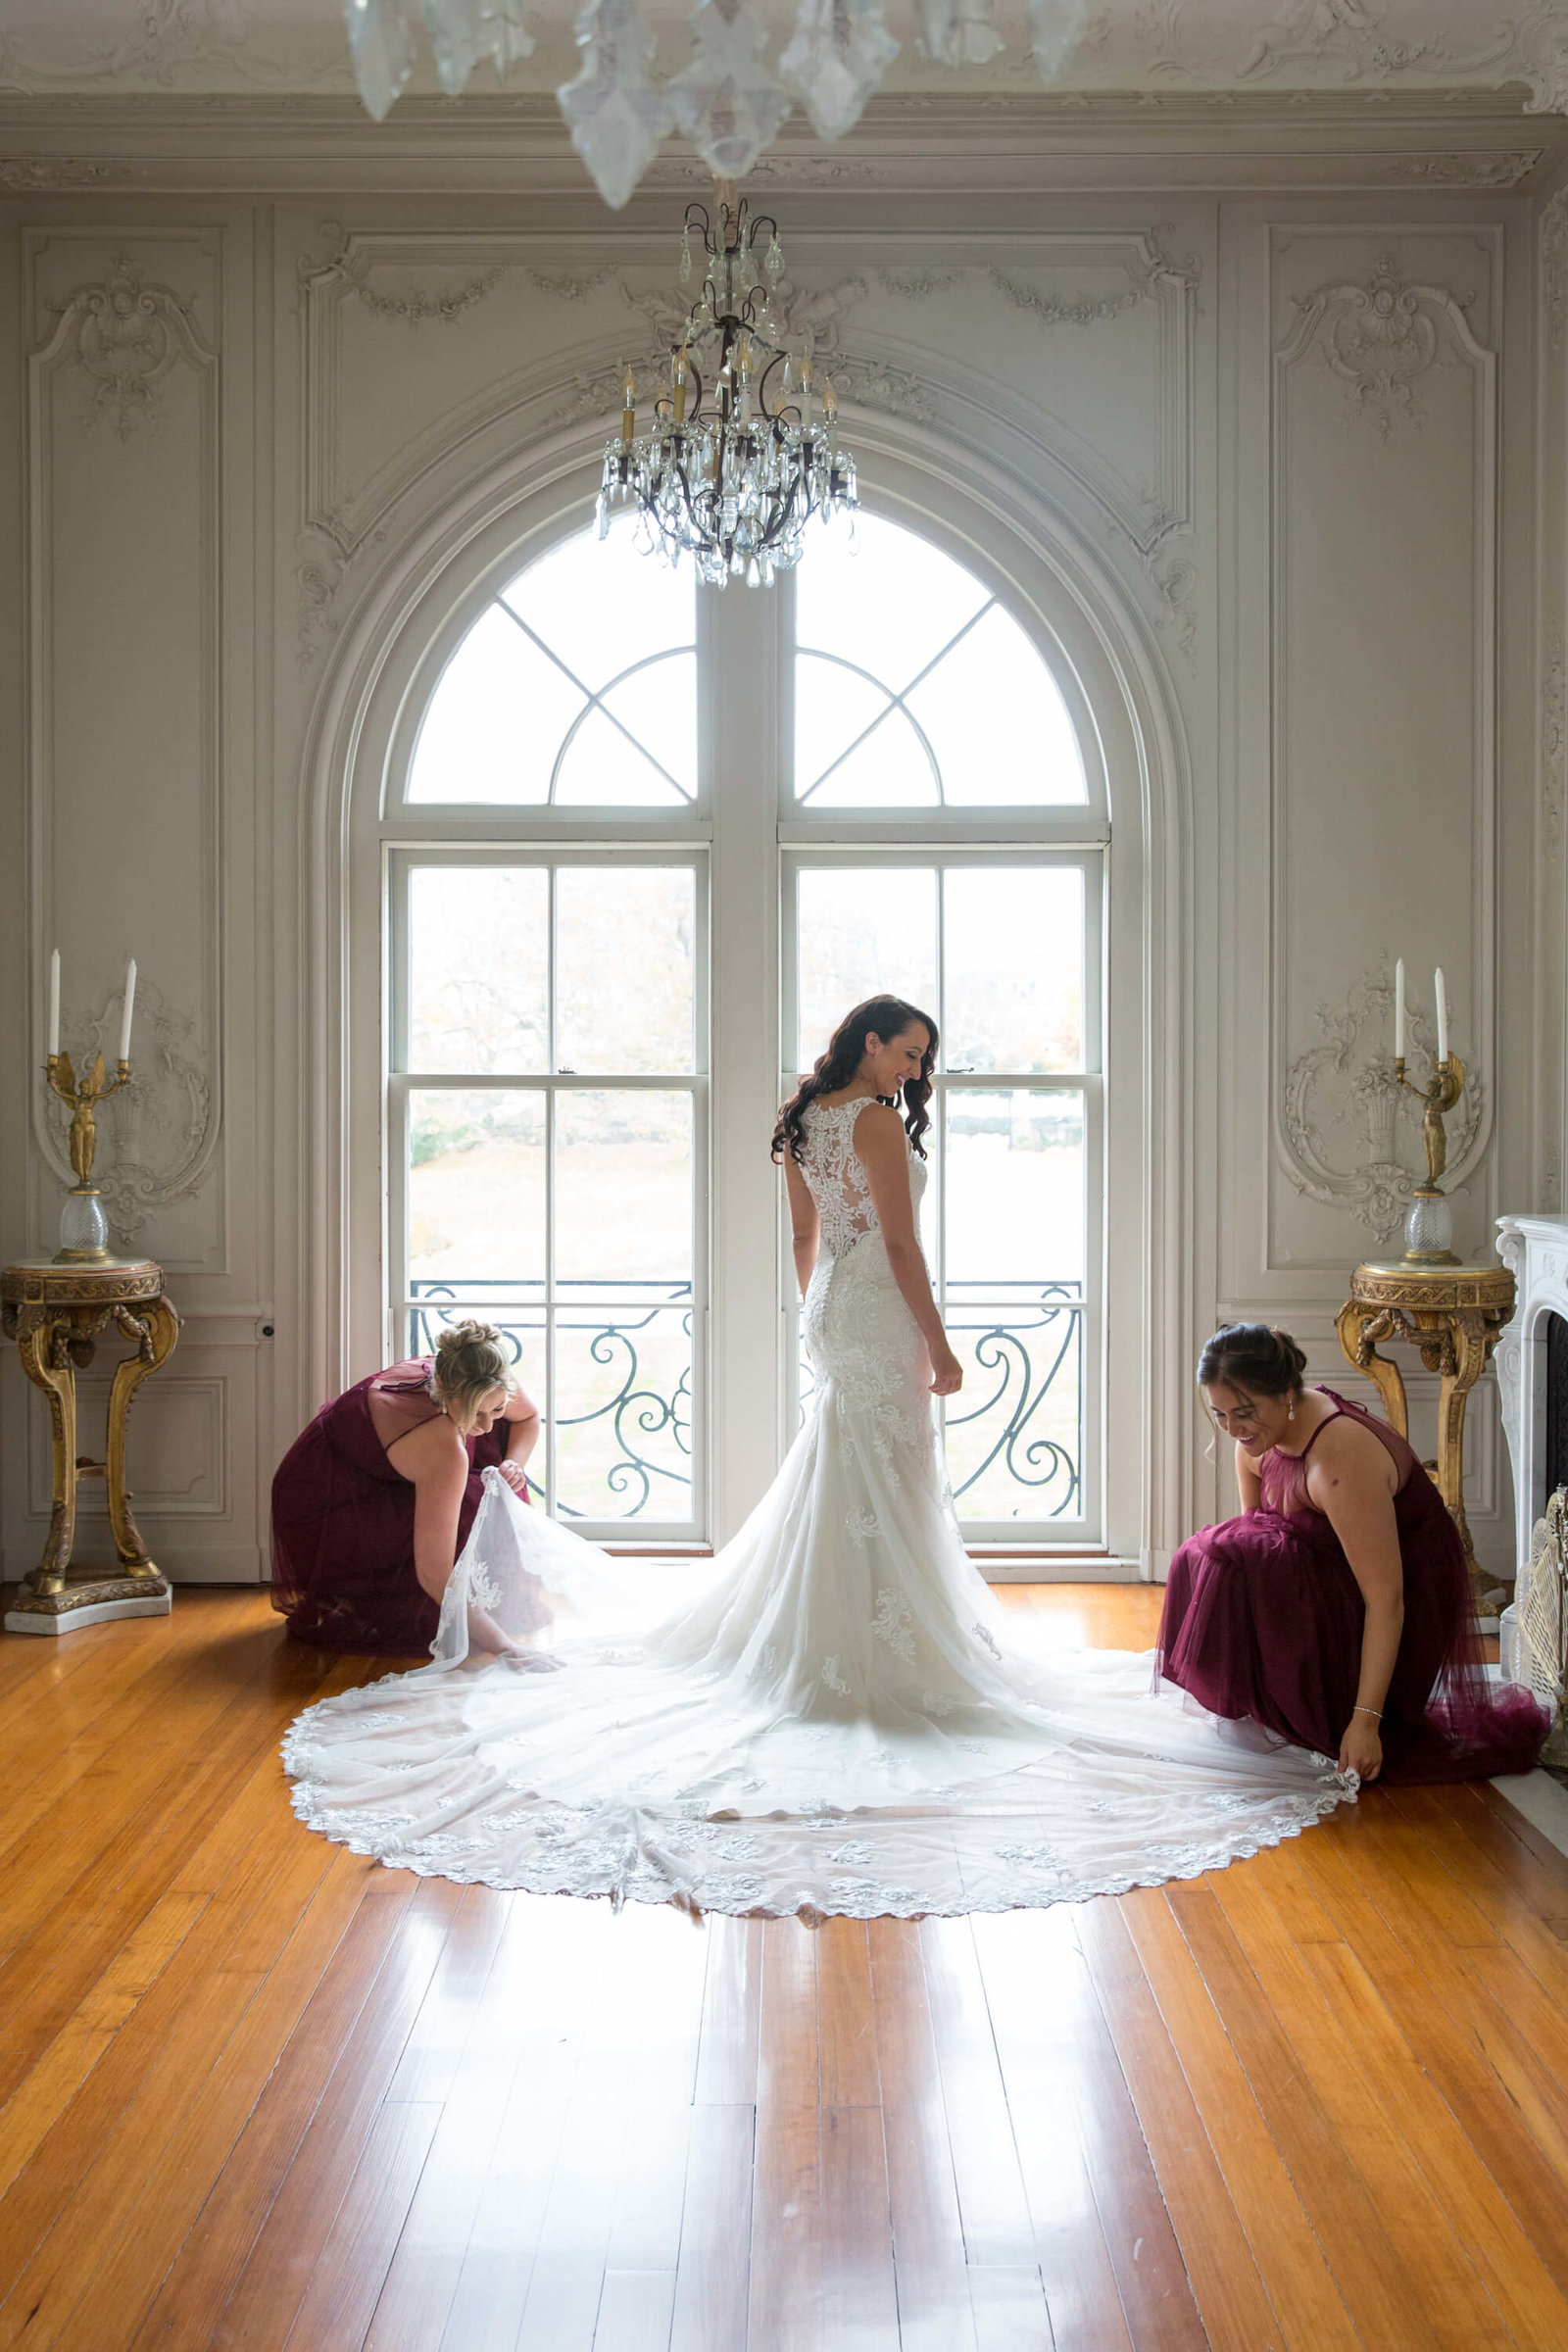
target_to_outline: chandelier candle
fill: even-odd
[[[836,399],[828,392],[825,426],[813,422],[810,354],[798,360],[799,401],[794,398],[795,362],[776,337],[771,289],[784,268],[775,220],[754,216],[729,183],[720,182],[713,216],[701,202],[687,206],[682,235],[683,276],[698,240],[707,259],[703,284],[670,353],[667,391],[660,362],[651,427],[637,436],[633,377],[626,371],[620,437],[607,443],[597,517],[602,538],[618,513],[629,511],[641,519],[640,545],[675,563],[689,553],[703,580],[722,588],[731,577],[762,585],[801,559],[807,522],[853,512],[858,503],[855,459],[839,445]],[[766,241],[760,270],[756,247],[765,231]]]

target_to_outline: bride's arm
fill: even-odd
[[[938,1395],[952,1395],[961,1387],[962,1370],[949,1343],[933,1299],[926,1266],[916,1238],[905,1130],[897,1112],[883,1103],[870,1102],[855,1121],[854,1148],[864,1169],[894,1278],[926,1343],[933,1370],[932,1391]]]
[[[817,1256],[819,1232],[817,1212],[802,1171],[792,1154],[786,1151],[783,1162],[791,1217],[793,1256],[802,1298],[807,1293]]]

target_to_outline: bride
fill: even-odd
[[[963,1551],[929,1399],[958,1390],[962,1374],[939,1320],[916,1236],[937,1027],[912,1005],[881,996],[855,1008],[780,1116],[773,1149],[783,1158],[816,1390],[808,1419],[776,1478],[694,1602],[635,1642],[577,1637],[556,1653],[570,1672],[519,1680],[502,1659],[467,1656],[470,1608],[507,1629],[510,1609],[537,1611],[538,1583],[568,1592],[600,1554],[517,1500],[492,1471],[472,1535],[446,1590],[433,1666],[321,1701],[298,1718],[283,1745],[298,1815],[314,1829],[399,1868],[506,1887],[685,1904],[699,1910],[865,1917],[1036,1906],[1195,1875],[1299,1832],[1355,1790],[1331,1761],[1208,1715],[1155,1676],[1152,1657],[1101,1650],[1034,1657],[1012,1646],[1001,1608]]]

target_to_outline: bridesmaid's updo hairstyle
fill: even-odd
[[[435,1348],[433,1379],[439,1397],[458,1429],[466,1430],[483,1398],[499,1389],[511,1391],[512,1377],[498,1329],[486,1324],[468,1320],[444,1329]]]
[[[1235,1324],[1219,1329],[1203,1348],[1196,1375],[1200,1388],[1223,1384],[1248,1395],[1273,1397],[1296,1395],[1301,1389],[1307,1362],[1303,1351],[1289,1333],[1260,1324]]]
[[[938,1028],[929,1014],[894,996],[880,995],[859,1004],[842,1021],[813,1069],[780,1110],[771,1148],[772,1159],[781,1161],[786,1150],[799,1163],[804,1140],[803,1114],[810,1102],[853,1084],[872,1034],[885,1045],[917,1022],[925,1027],[929,1041],[918,1077],[904,1086],[905,1124],[912,1149],[924,1158],[921,1137],[930,1123],[927,1109],[938,1044]]]

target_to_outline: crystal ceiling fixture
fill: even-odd
[[[716,178],[739,179],[770,144],[794,101],[800,101],[819,137],[838,140],[854,127],[900,47],[885,21],[886,0],[800,0],[794,32],[772,69],[764,57],[773,37],[758,0],[700,0],[689,21],[693,60],[662,85],[649,78],[656,43],[636,0],[584,0],[574,21],[582,70],[556,93],[573,142],[607,204],[620,209],[664,138],[678,127]],[[520,0],[343,0],[358,86],[374,119],[383,119],[411,77],[415,61],[415,25],[423,22],[443,89],[456,96],[478,62],[489,58],[501,77],[536,45]],[[996,24],[999,0],[913,0],[919,49],[936,66],[961,68],[984,64],[1007,46]],[[1055,80],[1086,30],[1089,0],[1026,0],[1031,51],[1042,76]]]
[[[626,370],[620,435],[607,444],[597,514],[601,538],[620,512],[641,516],[640,543],[677,564],[689,553],[702,579],[721,589],[731,577],[761,586],[801,560],[808,522],[853,513],[858,503],[855,460],[840,446],[836,398],[830,379],[822,378],[819,418],[811,350],[795,357],[778,341],[771,295],[784,267],[776,220],[755,216],[730,182],[719,182],[713,216],[700,201],[685,208],[680,275],[690,282],[696,241],[706,259],[703,286],[669,354],[668,382],[656,388],[651,428],[637,436],[635,375]],[[756,247],[765,231],[767,242],[760,268]]]

